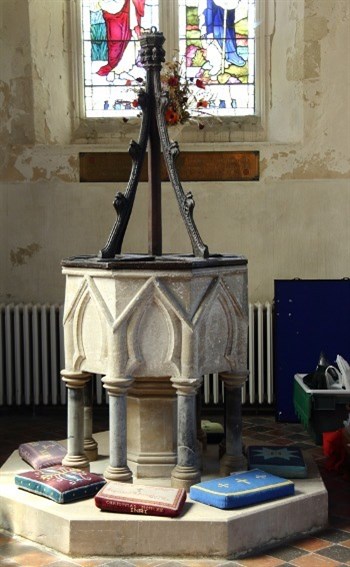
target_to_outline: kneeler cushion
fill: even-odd
[[[18,487],[41,496],[46,497],[58,503],[65,503],[85,498],[93,497],[102,487],[106,482],[104,478],[100,475],[77,469],[63,466],[53,466],[53,467],[25,472],[15,475],[15,483]]]
[[[49,440],[47,441],[40,441],[24,443],[20,445],[18,450],[20,457],[34,468],[39,469],[61,464],[64,457],[67,451],[61,444],[56,441]]]
[[[286,478],[303,478],[307,477],[307,467],[301,449],[296,446],[275,446],[252,445],[247,448],[248,468],[253,469],[258,468],[267,472]]]
[[[173,517],[179,515],[186,500],[186,491],[183,489],[179,489],[167,487],[160,487],[132,484],[114,481],[110,481],[95,495],[95,503],[98,508],[105,511],[149,515],[166,516]]]
[[[247,506],[274,499],[292,495],[294,494],[294,483],[290,480],[279,477],[258,469],[255,469],[247,471],[234,473],[227,477],[207,481],[191,486],[190,491],[190,499],[219,508],[224,509],[232,509]]]

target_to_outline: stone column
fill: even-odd
[[[110,462],[104,474],[106,479],[124,482],[132,482],[132,473],[127,464],[127,392],[133,382],[133,378],[129,377],[109,381],[108,377],[103,378],[104,385],[109,395],[109,430]]]
[[[62,379],[66,384],[68,390],[67,393],[67,453],[62,462],[63,465],[81,469],[85,469],[89,467],[89,461],[84,452],[84,388],[91,378],[90,374],[83,372],[77,372],[64,369],[61,373]]]
[[[196,409],[197,436],[199,446],[201,465],[202,469],[202,454],[206,451],[207,447],[207,435],[203,428],[201,424],[202,420],[202,393],[200,387],[197,392]]]
[[[241,398],[241,388],[247,379],[248,371],[238,371],[234,373],[224,373],[219,376],[224,381],[225,393],[225,425],[226,447],[226,452],[221,459],[220,464],[220,472],[223,476],[227,476],[232,472],[242,470],[246,470],[247,466],[246,459],[243,454],[242,435],[242,421]]]
[[[191,485],[200,482],[201,475],[198,462],[197,447],[196,408],[196,392],[201,383],[201,379],[183,379],[171,378],[172,382],[177,392],[177,445],[177,464],[172,472],[171,479],[172,486],[178,488],[185,488],[188,492]]]
[[[84,451],[90,462],[91,461],[95,461],[98,456],[98,445],[96,441],[93,437],[93,379],[84,386]]]

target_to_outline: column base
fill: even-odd
[[[220,461],[220,473],[224,476],[229,476],[231,472],[235,472],[247,470],[247,460],[243,454],[237,456],[233,456],[225,454]]]
[[[94,438],[90,438],[92,439],[84,439],[84,452],[89,460],[89,462],[97,460],[98,456],[98,445]]]
[[[109,465],[105,471],[104,473],[104,477],[108,480],[123,482],[132,482],[132,473],[128,467],[127,466],[123,467],[114,467],[110,465]]]
[[[89,461],[86,455],[66,455],[62,461],[62,465],[64,466],[81,469],[82,470],[89,470]]]
[[[191,486],[195,484],[200,482],[201,478],[200,472],[197,468],[188,466],[183,466],[177,465],[173,470],[171,476],[171,486],[175,488],[184,488],[188,493]]]

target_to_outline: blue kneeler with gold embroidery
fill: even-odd
[[[294,483],[290,480],[279,477],[258,469],[235,473],[227,477],[202,482],[190,487],[190,498],[195,501],[210,505],[222,509],[233,509],[251,505],[266,501],[284,497],[294,495]]]
[[[250,469],[258,468],[267,472],[281,476],[285,478],[303,478],[307,477],[307,468],[301,449],[295,446],[271,446],[253,445],[248,447],[247,451],[248,467]]]

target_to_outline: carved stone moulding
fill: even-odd
[[[217,256],[204,259],[187,256],[164,256],[157,258],[130,255],[108,261],[100,261],[95,257],[74,258],[63,261],[63,272],[66,276],[66,294],[64,316],[66,362],[72,370],[94,372],[106,375],[106,381],[128,376],[190,378],[213,372],[233,372],[245,367],[247,323],[247,262],[243,257],[231,256]]]

